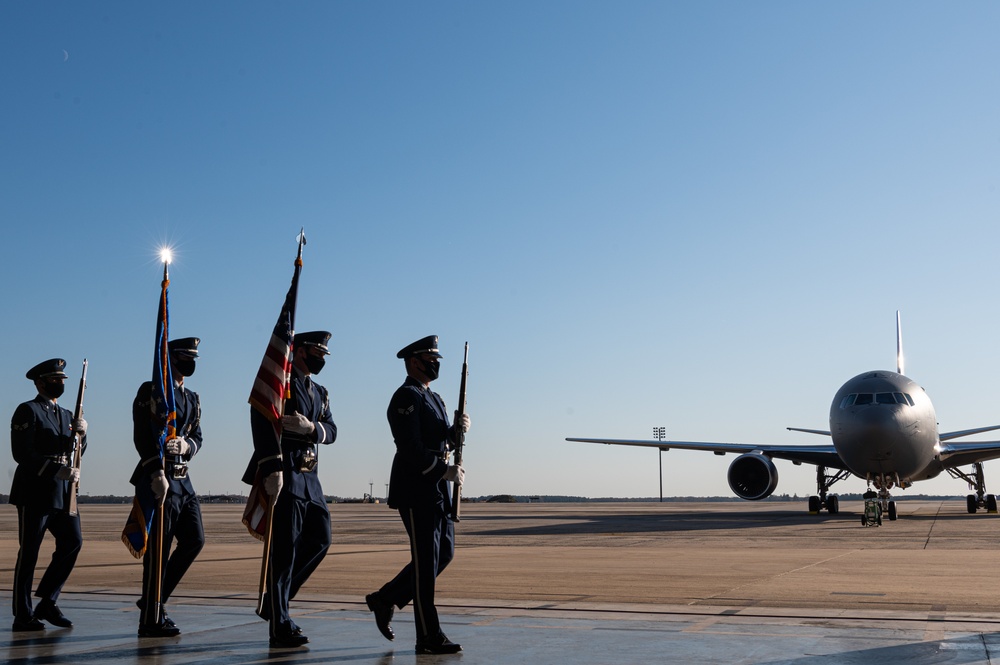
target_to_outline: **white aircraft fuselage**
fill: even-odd
[[[937,476],[943,468],[935,462],[939,440],[935,410],[924,389],[904,375],[890,371],[880,370],[863,373],[847,381],[836,394],[830,408],[830,432],[832,441],[843,462],[853,474],[870,480],[885,477],[904,487],[916,480]]]

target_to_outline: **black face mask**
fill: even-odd
[[[196,368],[196,361],[193,359],[178,359],[173,362],[173,368],[176,369],[179,374],[184,377],[188,377],[192,376]]]
[[[57,399],[64,393],[65,385],[60,382],[44,382],[44,388],[45,394],[52,399]]]
[[[439,375],[440,365],[440,361],[435,359],[436,360],[421,360],[424,367],[424,373],[430,381],[436,380]]]
[[[311,374],[319,374],[325,365],[326,361],[325,357],[320,357],[309,354],[307,354],[304,359],[305,364]]]

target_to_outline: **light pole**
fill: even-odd
[[[659,501],[663,503],[663,485],[662,462],[662,455],[663,449],[658,447],[659,469],[659,484],[660,494]],[[665,426],[653,427],[653,435],[658,441],[662,441],[665,436]]]

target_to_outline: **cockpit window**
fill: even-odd
[[[898,392],[886,392],[884,393],[853,393],[846,396],[841,403],[841,408],[846,408],[852,406],[860,406],[876,404],[882,405],[897,404],[915,406],[913,399],[909,394]]]

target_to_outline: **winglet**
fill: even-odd
[[[905,374],[904,367],[904,359],[902,345],[900,314],[898,309],[896,313],[897,345],[897,373],[903,375]]]

